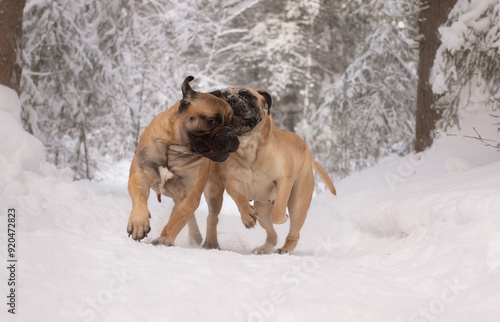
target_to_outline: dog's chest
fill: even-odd
[[[255,200],[259,201],[263,203],[274,203],[276,196],[276,183],[272,181],[265,177],[261,177],[257,175],[254,175],[250,183],[246,185],[247,197],[251,200]]]
[[[166,195],[165,186],[169,180],[171,180],[176,175],[169,170],[167,166],[161,166],[158,168],[158,172],[160,177],[159,189],[161,194]]]
[[[268,148],[260,147],[255,142],[243,142],[244,146],[236,152],[236,155],[225,162],[226,171],[229,175],[229,180],[233,180],[231,185],[246,195],[249,200],[256,200],[265,203],[272,203],[276,198],[276,180],[280,177],[280,172],[277,159],[274,151],[270,152]]]
[[[196,171],[196,167],[201,163],[202,159],[200,156],[180,150],[174,147],[173,149],[167,149],[167,156],[165,164],[157,166],[158,180],[158,185],[155,191],[160,194],[174,198],[183,199],[185,195],[189,190],[191,188]]]
[[[241,167],[232,175],[230,180],[233,180],[233,187],[235,187],[247,196],[248,200],[256,200],[265,203],[272,203],[276,198],[276,181],[268,173],[253,169]]]

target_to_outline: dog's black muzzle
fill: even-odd
[[[190,132],[190,138],[192,149],[195,152],[215,162],[223,162],[228,158],[230,153],[236,152],[239,146],[239,141],[236,135],[230,127],[226,126],[222,126],[208,134],[198,135]]]

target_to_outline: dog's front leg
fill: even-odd
[[[239,191],[235,186],[240,186],[239,182],[235,184],[234,183],[228,184],[226,182],[226,189],[229,194],[236,204],[240,213],[242,221],[244,225],[247,229],[253,228],[256,224],[258,218],[258,214],[256,210],[251,206],[248,199],[246,195]]]
[[[150,214],[147,205],[147,201],[149,196],[150,188],[144,175],[138,167],[134,159],[131,166],[130,176],[128,184],[128,191],[132,200],[132,209],[127,227],[127,231],[134,240],[140,240],[147,236],[150,231],[150,220],[149,222]]]
[[[209,166],[209,160],[206,159],[205,163],[199,167],[199,171],[192,176],[196,179],[192,185],[185,187],[187,192],[186,194],[182,193],[174,198],[175,205],[170,216],[170,218],[167,224],[163,229],[159,238],[155,239],[152,243],[155,245],[159,245],[174,246],[175,239],[182,229],[188,222],[190,220],[195,222],[196,218],[193,218],[195,210],[198,208],[203,191],[208,181],[210,169]],[[193,228],[191,222],[191,228]],[[199,235],[199,230],[197,229],[198,233]]]
[[[188,196],[179,202],[175,204],[173,209],[169,220],[167,224],[163,229],[159,238],[152,241],[153,245],[157,245],[174,246],[175,239],[182,229],[188,222],[194,214],[195,211],[199,205],[201,194],[201,192],[197,198],[193,198],[193,196]]]
[[[288,217],[287,218],[286,209],[291,191],[293,186],[294,181],[290,179],[287,178],[277,181],[276,188],[276,198],[274,206],[271,212],[271,221],[275,224],[280,224],[286,222]]]

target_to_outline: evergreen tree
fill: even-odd
[[[382,157],[392,153],[404,154],[411,150],[414,132],[415,90],[417,80],[415,68],[417,51],[415,42],[411,39],[415,36],[415,12],[407,8],[395,16],[393,8],[381,8],[381,22],[371,35],[361,44],[353,63],[349,66],[339,81],[333,84],[326,94],[327,97],[319,109],[299,126],[299,132],[310,145],[315,156],[331,173],[344,176],[350,172],[373,164]]]
[[[22,95],[23,117],[26,128],[40,138],[47,148],[49,161],[61,166],[71,166],[78,177],[91,178],[95,160],[104,155],[120,157],[125,155],[132,147],[128,134],[131,130],[131,121],[128,116],[130,107],[135,101],[133,93],[128,91],[127,80],[123,75],[130,74],[129,68],[135,68],[127,60],[125,47],[130,34],[130,17],[127,13],[133,6],[133,2],[114,1],[104,2],[70,1],[62,5],[56,2],[46,0],[29,2],[25,11],[25,56],[26,66]]]
[[[349,1],[329,0],[316,1],[310,0],[300,1],[284,0],[276,1],[261,1],[261,14],[256,14],[248,34],[244,37],[243,45],[237,48],[237,65],[240,69],[232,76],[236,84],[246,84],[253,87],[266,88],[274,97],[273,118],[282,128],[294,131],[299,121],[314,111],[321,102],[326,85],[337,79],[352,60],[354,49],[358,39],[364,39],[370,20],[366,4],[370,1],[362,0]]]
[[[442,43],[437,52],[433,70],[433,91],[438,97],[436,108],[443,115],[437,127],[444,130],[453,125],[460,125],[460,119],[467,113],[484,107],[488,108],[483,112],[497,111],[500,107],[500,0],[459,0],[448,16],[448,21],[439,28],[440,38]],[[490,121],[498,122],[498,115]]]

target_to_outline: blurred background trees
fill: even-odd
[[[353,59],[337,81],[327,87],[317,109],[305,114],[297,131],[305,138],[311,147],[315,156],[320,160],[328,171],[343,176],[353,170],[357,170],[373,164],[382,157],[395,153],[402,155],[411,152],[415,131],[415,120],[416,86],[417,82],[416,65],[418,52],[415,40],[418,34],[416,23],[419,10],[416,2],[399,3],[395,2],[379,2],[371,11],[372,25],[364,39],[360,40],[354,52]]]
[[[154,116],[180,99],[180,86],[185,76],[194,74],[197,90],[206,91],[229,86],[245,85],[269,90],[273,97],[273,118],[282,128],[296,132],[304,138],[312,148],[314,156],[336,177],[344,176],[353,170],[368,166],[391,154],[404,154],[413,150],[415,143],[419,45],[427,41],[419,27],[419,14],[429,8],[427,1],[409,0],[203,0],[184,1],[150,0],[68,1],[28,0],[24,11],[24,30],[22,58],[24,66],[21,88],[22,118],[25,129],[40,138],[47,148],[49,162],[73,168],[77,178],[92,178],[99,167],[133,155],[140,134]],[[468,35],[463,42],[464,48],[440,47],[432,79],[439,81],[434,89],[439,96],[434,108],[442,116],[440,126],[451,124],[459,109],[458,97],[463,89],[481,79],[490,92],[490,102],[498,102],[498,26],[498,0],[483,0],[480,6],[474,5],[480,0],[459,0],[452,14],[443,14],[444,28],[463,30],[461,18],[475,8]],[[436,33],[440,23],[433,20]],[[479,73],[474,67],[477,62],[481,67]]]

